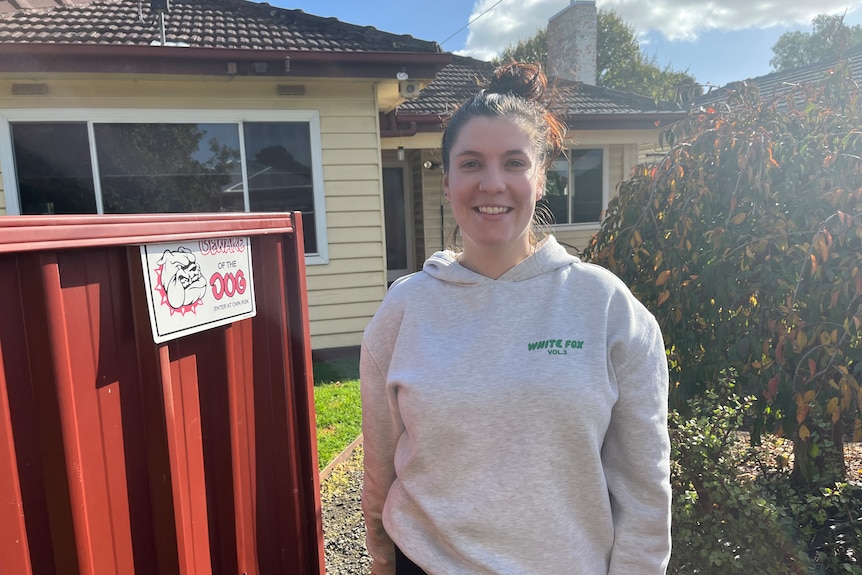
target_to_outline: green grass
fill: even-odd
[[[322,469],[352,442],[361,432],[361,413],[360,390],[358,375],[358,360],[348,360],[314,363],[314,395],[316,415],[319,468]]]

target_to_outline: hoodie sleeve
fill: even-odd
[[[614,407],[602,454],[611,500],[615,535],[610,564],[609,575],[631,574],[652,575],[664,574],[670,557],[670,506],[671,502],[670,473],[670,445],[667,426],[668,371],[664,345],[659,327],[653,316],[639,304],[633,303],[625,312],[631,341],[621,340],[612,346],[609,353],[618,388],[618,398]]]
[[[382,519],[383,509],[390,487],[395,479],[394,454],[400,432],[390,406],[386,383],[387,370],[382,368],[363,339],[360,363],[360,377],[364,458],[364,470],[362,504],[366,527],[366,546],[373,560],[371,572],[375,575],[395,575],[394,545],[384,528]]]

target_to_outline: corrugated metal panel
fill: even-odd
[[[0,330],[0,559],[4,573],[81,575],[142,574],[324,574],[323,549],[301,224],[284,214],[194,215],[175,216],[7,217],[0,219],[0,295],[5,305]],[[175,241],[178,229],[189,237],[251,236],[258,316],[159,345],[152,341],[137,243]]]

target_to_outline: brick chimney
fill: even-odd
[[[570,0],[570,5],[549,20],[547,28],[547,75],[592,85],[596,85],[597,17],[597,8],[594,0],[583,1]]]

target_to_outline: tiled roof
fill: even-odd
[[[678,106],[668,103],[656,103],[653,99],[630,93],[551,78],[550,83],[556,92],[552,97],[553,106],[558,114],[568,117],[588,115],[626,115],[668,113],[678,113],[682,111]],[[436,75],[434,81],[424,88],[417,99],[404,102],[398,109],[398,115],[422,115],[445,116],[461,103],[477,91],[478,87],[493,74],[494,66],[490,63],[464,57],[454,56],[452,62]]]
[[[566,116],[590,115],[595,114],[605,115],[678,113],[682,111],[680,107],[672,103],[666,102],[657,102],[653,99],[636,94],[580,83],[573,83],[561,81],[557,86],[559,93],[559,112]]]
[[[767,102],[772,101],[784,94],[796,86],[814,82],[823,78],[829,70],[835,67],[838,62],[837,57],[813,64],[793,69],[776,72],[744,80],[747,83],[756,85],[762,99]],[[846,51],[842,57],[848,63],[852,77],[858,80],[862,79],[862,43]],[[723,100],[738,82],[732,82],[720,88],[714,89],[696,101],[700,104],[714,103]]]
[[[421,91],[418,98],[405,101],[398,109],[399,114],[412,114],[444,116],[452,112],[454,108],[476,92],[493,74],[494,67],[491,63],[460,56],[453,56],[452,63],[446,66],[435,76],[433,81]]]
[[[323,18],[306,13],[243,0],[172,0],[170,12],[165,16],[166,42],[203,48],[257,49],[324,52],[406,52],[437,53],[442,52],[436,43],[342,22],[334,18]],[[0,0],[0,43],[33,44],[71,44],[148,46],[161,37],[156,16],[150,9],[148,1],[122,0]]]

